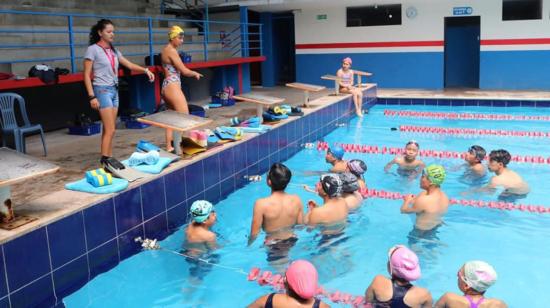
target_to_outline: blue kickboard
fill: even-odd
[[[153,174],[158,174],[172,162],[172,159],[165,157],[159,157],[159,159],[157,163],[153,165],[142,164],[134,166],[131,166],[131,168],[135,169],[142,172]],[[126,166],[130,166],[128,160],[123,160],[122,163]]]
[[[261,125],[258,127],[240,127],[243,132],[246,133],[263,133],[268,131],[272,128],[270,126],[266,125]]]
[[[112,184],[100,187],[95,187],[89,183],[87,181],[85,178],[77,181],[65,184],[65,188],[69,190],[98,194],[106,194],[119,192],[127,188],[129,184],[128,180],[112,177]]]

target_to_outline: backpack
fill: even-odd
[[[37,77],[43,82],[46,84],[53,84],[57,83],[58,79],[58,76],[54,70],[50,66],[42,64],[39,64],[32,66],[28,73],[29,77]]]

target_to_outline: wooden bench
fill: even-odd
[[[318,92],[323,90],[327,87],[315,85],[303,83],[295,82],[293,83],[287,83],[286,86],[289,87],[304,91],[304,102],[303,106],[306,107],[310,107],[308,106],[309,98],[309,92]]]
[[[367,84],[363,84],[362,82],[362,76],[368,77],[372,76],[372,73],[362,71],[354,70],[353,71],[355,75],[356,73],[357,77],[357,87],[362,87]]]
[[[329,74],[321,76],[321,79],[326,80],[333,80],[335,85],[334,89],[335,89],[334,95],[338,95],[340,94],[339,90],[340,86],[339,83],[342,79],[339,77],[335,75],[327,75]]]
[[[37,219],[39,218],[28,216],[17,216],[11,212],[14,206],[11,202],[11,195],[10,186],[19,182],[31,179],[32,178],[46,175],[57,171],[59,167],[49,162],[3,147],[0,150],[0,205],[3,209],[3,212],[13,214],[12,219],[3,223],[0,219],[0,228],[10,230],[26,224]],[[11,205],[8,209],[7,204]]]
[[[250,103],[256,104],[257,110],[257,115],[263,123],[263,116],[264,106],[268,107],[268,108],[274,105],[279,104],[285,101],[285,99],[276,97],[268,96],[262,94],[252,93],[247,93],[243,94],[237,95],[232,96],[237,100]]]
[[[173,131],[174,148],[177,155],[181,155],[182,152],[178,142],[181,141],[182,135],[183,133],[206,125],[212,122],[212,120],[171,110],[164,111],[145,116],[137,119],[140,122],[166,129],[172,129]]]

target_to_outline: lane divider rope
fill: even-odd
[[[404,153],[404,148],[358,144],[354,144],[334,143],[334,145],[338,145],[342,147],[345,152],[385,155],[387,154],[392,155],[400,155]],[[421,157],[430,157],[444,159],[464,159],[466,153],[462,152],[450,151],[442,151],[426,149],[422,149],[417,153]],[[546,157],[538,155],[514,155],[510,158],[512,162],[538,164],[550,164],[550,156]],[[328,150],[329,146],[328,142],[317,142],[316,148],[320,151],[324,151]],[[304,148],[314,148],[315,144],[304,144]],[[484,158],[488,159],[488,155]]]
[[[415,111],[409,110],[390,110],[386,109],[383,113],[385,116],[392,117],[420,118],[429,119],[439,119],[462,120],[483,120],[506,121],[550,121],[550,116],[530,115],[519,115],[497,114],[473,113],[440,112]]]

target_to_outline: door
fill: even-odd
[[[444,64],[444,82],[445,88],[479,88],[480,45],[480,16],[469,16],[467,17],[445,17],[445,23]]]

